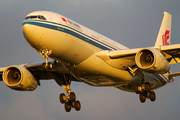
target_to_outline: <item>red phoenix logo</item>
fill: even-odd
[[[168,39],[171,37],[169,36],[170,30],[166,30],[164,35],[162,37],[163,45],[169,45]]]

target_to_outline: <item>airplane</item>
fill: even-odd
[[[43,11],[35,11],[26,16],[22,24],[22,30],[24,37],[31,47],[35,49],[44,59],[44,61],[32,62],[25,64],[8,66],[0,68],[1,81],[5,82],[5,85],[14,90],[23,91],[32,91],[36,89],[39,84],[40,87],[40,80],[45,80],[54,79],[58,85],[62,86],[66,92],[66,94],[62,93],[59,96],[60,101],[64,106],[66,112],[70,112],[72,107],[77,111],[81,110],[81,105],[80,101],[76,99],[75,93],[71,91],[71,82],[83,82],[92,86],[107,86],[114,87],[127,92],[133,92],[139,95],[140,102],[145,103],[146,99],[150,99],[152,102],[156,100],[156,95],[153,90],[157,89],[173,81],[176,76],[180,75],[180,72],[174,73],[170,73],[170,64],[180,63],[180,44],[170,45],[172,15],[166,12],[164,14],[157,38],[154,46],[151,47],[131,49],[112,40],[62,15],[53,12]]]

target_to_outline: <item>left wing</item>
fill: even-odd
[[[136,52],[137,54],[141,49],[145,49],[143,48],[138,48],[134,49],[130,49],[120,50],[112,51],[106,50],[98,52],[97,55],[98,56],[105,60],[114,59],[125,58],[129,59],[128,58],[130,59],[130,57],[135,59]],[[164,46],[152,47],[150,48],[155,48],[156,50],[160,52],[165,56],[169,63],[169,64],[178,63],[180,62],[180,44],[176,44],[172,45],[168,45]]]
[[[122,50],[110,51],[106,50],[98,52],[97,55],[97,56],[101,58],[111,65],[117,68],[126,69],[129,67],[131,67],[137,65],[136,62],[135,58],[138,53],[141,54],[140,52],[142,52],[144,50],[152,49],[156,52],[158,52],[162,54],[165,57],[169,64],[179,63],[180,61],[180,44],[176,44],[172,45],[162,46],[154,47],[144,48],[130,49]],[[120,62],[121,64],[123,60],[123,65],[120,65]],[[152,53],[155,55],[156,55],[156,53]]]
[[[173,45],[161,46],[160,51],[161,49],[161,51],[165,56],[169,63],[170,64],[179,63],[180,61],[180,44],[175,44]]]

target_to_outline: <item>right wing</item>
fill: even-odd
[[[62,64],[62,63],[54,61],[55,60],[52,60],[48,62],[51,62],[53,67],[51,68],[53,69],[48,70],[44,70],[42,66],[42,65],[44,62],[45,61],[37,62],[33,62],[25,64],[24,64],[17,66],[12,66],[0,68],[0,79],[2,82],[3,78],[3,72],[7,69],[13,67],[22,67],[26,69],[35,77],[38,82],[39,86],[40,84],[40,80],[45,80],[54,79],[57,83],[58,84],[61,86],[61,85],[65,84],[63,80],[66,75],[67,78],[67,76],[73,81],[79,81],[73,77]]]

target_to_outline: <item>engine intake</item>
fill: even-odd
[[[153,48],[144,48],[146,49],[142,49],[136,54],[135,59],[135,61],[138,67],[142,69],[147,72],[161,74],[167,73],[169,71],[170,67],[169,63],[168,62],[162,53],[161,53],[155,49]]]
[[[29,71],[25,68],[21,66],[11,66],[7,68],[6,68],[4,72],[3,73],[3,80],[6,85],[10,88],[15,90],[24,91],[31,91],[35,90],[37,86],[37,82],[33,75],[32,75],[30,71]]]

